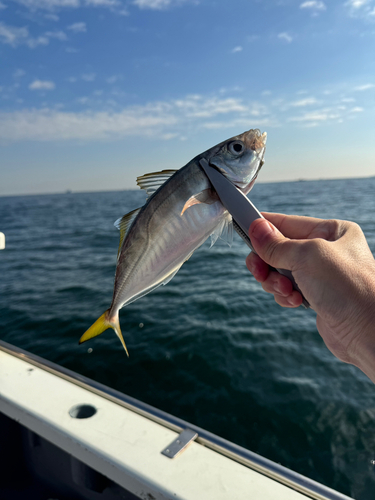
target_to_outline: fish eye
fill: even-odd
[[[240,141],[232,141],[228,146],[229,151],[233,154],[235,155],[239,155],[240,154],[244,151],[245,147],[243,143]]]

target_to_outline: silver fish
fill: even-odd
[[[125,215],[114,223],[120,231],[120,239],[112,303],[109,309],[84,333],[79,342],[84,342],[100,334],[108,328],[113,328],[128,355],[119,322],[119,309],[145,295],[161,285],[169,282],[197,248],[211,235],[212,245],[222,233],[232,234],[231,217],[221,203],[199,163],[204,158],[219,170],[232,182],[246,194],[250,191],[262,166],[266,140],[266,133],[261,134],[259,130],[251,130],[227,140],[200,154],[179,170],[164,170],[160,172],[150,173],[137,178],[137,183],[149,196],[144,206]]]

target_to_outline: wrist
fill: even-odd
[[[351,342],[348,350],[349,362],[357,367],[362,371],[375,383],[375,304],[374,300],[375,294],[375,281],[372,285],[361,302],[361,307],[358,308],[357,320],[355,328],[356,334]]]

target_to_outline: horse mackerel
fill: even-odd
[[[108,310],[84,333],[79,342],[84,342],[100,334],[109,328],[113,328],[128,355],[119,322],[119,310],[163,284],[169,282],[192,253],[211,236],[212,245],[222,233],[232,234],[231,217],[219,200],[199,162],[204,157],[210,165],[215,167],[246,194],[250,191],[262,166],[265,149],[266,134],[256,129],[252,129],[219,144],[200,154],[179,170],[168,170],[147,174],[137,178],[137,183],[149,196],[144,206],[125,215],[114,224],[120,229],[120,239],[112,302]]]

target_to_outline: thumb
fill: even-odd
[[[262,218],[263,219],[256,219],[251,225],[249,229],[249,236],[255,252],[268,264],[275,268],[292,270],[295,266],[297,255],[295,242],[287,238],[271,223],[267,220]]]

